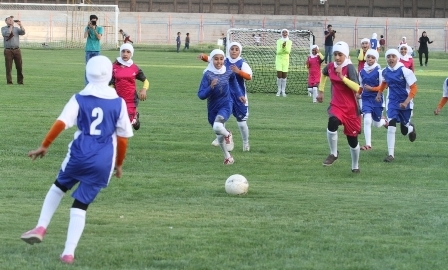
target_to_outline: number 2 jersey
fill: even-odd
[[[58,179],[62,178],[66,179],[69,178],[93,185],[97,185],[103,187],[107,186],[114,170],[117,144],[117,136],[128,138],[133,136],[132,126],[129,121],[125,102],[122,98],[118,97],[114,90],[110,88],[111,92],[107,93],[101,92],[100,96],[90,95],[82,95],[83,91],[77,94],[73,95],[64,108],[58,119],[64,122],[67,129],[75,125],[79,128],[74,134],[74,139],[68,144],[68,152],[62,164],[59,172]]]

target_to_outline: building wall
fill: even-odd
[[[197,13],[208,13],[237,14],[239,0],[136,0],[136,12],[152,12]],[[309,15],[308,10],[308,0],[283,0],[279,0],[279,10],[275,14],[275,0],[244,0],[244,14],[283,15]],[[347,16],[364,17],[368,16],[369,6],[369,0],[348,0],[349,7],[346,14],[345,4],[346,0],[328,0],[328,14],[325,14],[325,10],[324,5],[319,4],[319,0],[313,0],[312,15],[319,16]],[[403,0],[374,0],[373,17],[400,17],[400,2]],[[130,12],[130,0],[85,0],[86,3],[114,5],[118,5],[121,12]],[[418,1],[418,18],[431,18],[431,13],[432,1]],[[435,18],[448,18],[448,1],[444,0],[436,0]],[[62,4],[71,3],[78,3],[82,0],[24,0],[23,2],[30,3],[58,3]],[[403,2],[404,4],[404,18],[412,17],[412,0],[407,0]],[[16,0],[0,0],[0,2],[22,2]],[[297,4],[294,12],[293,8],[293,2]],[[189,3],[191,3],[191,8],[189,11]]]

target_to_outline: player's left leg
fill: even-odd
[[[410,122],[410,119],[412,114],[412,110],[406,110],[402,111],[399,112],[401,112],[400,117],[401,123],[400,125],[401,133],[406,136],[407,134],[410,141],[413,142],[416,140],[416,132],[414,124]]]
[[[234,101],[233,106],[233,114],[237,121],[238,127],[240,131],[242,137],[243,147],[243,151],[250,151],[249,138],[249,129],[247,123],[248,116],[249,114],[248,110],[248,106],[247,106],[239,101]]]
[[[352,163],[352,172],[355,173],[360,173],[359,167],[359,163],[360,147],[358,141],[358,137],[356,136],[347,136],[347,140],[350,147],[350,151]]]

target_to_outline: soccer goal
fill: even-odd
[[[243,48],[241,55],[250,66],[253,72],[253,80],[246,82],[248,92],[273,93],[277,93],[277,86],[275,62],[276,54],[276,42],[281,36],[281,29],[229,29],[227,32],[227,46],[232,42],[240,42]],[[308,72],[305,63],[310,52],[310,48],[313,43],[314,39],[313,33],[308,30],[289,30],[289,38],[292,42],[292,47],[290,57],[290,62],[286,92],[292,94],[307,94],[307,84]]]
[[[0,5],[0,15],[3,19],[9,16],[14,16],[15,19],[21,20],[25,28],[26,34],[20,38],[20,47],[74,48],[84,48],[85,44],[84,30],[89,20],[90,15],[95,14],[98,18],[98,25],[103,27],[103,35],[101,41],[102,48],[107,49],[115,49],[118,45],[118,18],[119,10],[117,5],[72,4],[48,4],[26,3],[8,3],[2,2]]]

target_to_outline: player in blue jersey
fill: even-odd
[[[89,59],[86,68],[86,75],[89,82],[81,92],[72,96],[46,136],[39,148],[29,152],[28,156],[34,160],[39,157],[45,156],[51,143],[62,131],[76,125],[78,129],[74,134],[74,138],[68,147],[68,152],[62,164],[56,179],[46,196],[36,228],[22,234],[21,239],[30,244],[39,243],[43,240],[47,228],[65,193],[79,183],[71,195],[74,199],[70,212],[70,217],[65,248],[60,257],[61,262],[70,264],[74,262],[74,253],[85,226],[86,210],[101,190],[107,186],[115,169],[117,178],[122,177],[122,166],[125,156],[128,138],[133,136],[132,126],[129,120],[125,101],[117,95],[116,91],[108,86],[112,73],[112,63],[106,56],[96,56]]]
[[[378,43],[377,34],[375,33],[373,33],[371,38],[370,41],[370,48],[374,50],[377,50],[378,52]]]
[[[244,60],[241,56],[242,51],[242,47],[240,43],[236,42],[231,42],[228,49],[227,56],[224,63],[227,69],[231,69],[236,75],[237,85],[240,89],[241,93],[245,96],[247,102],[243,103],[239,102],[239,97],[235,95],[236,91],[231,91],[232,95],[233,105],[232,112],[237,121],[240,132],[242,137],[243,147],[243,151],[250,151],[249,138],[249,129],[247,124],[247,120],[249,115],[247,93],[246,89],[245,80],[252,80],[252,71],[250,67]],[[209,58],[204,54],[200,54],[198,58],[208,62]],[[220,146],[217,137],[212,143],[213,146]]]
[[[408,135],[410,141],[413,142],[416,138],[416,132],[414,124],[410,123],[413,106],[413,99],[417,91],[416,77],[412,71],[404,66],[399,60],[400,58],[400,53],[395,49],[389,49],[385,55],[388,66],[381,72],[384,80],[378,87],[372,87],[369,85],[364,85],[364,88],[372,91],[378,91],[377,97],[378,99],[383,90],[389,87],[387,98],[387,116],[389,121],[387,134],[388,156],[384,157],[384,162],[392,162],[394,159],[396,124],[400,122],[400,127],[402,135]]]
[[[383,79],[381,73],[381,66],[377,63],[379,56],[378,50],[370,49],[366,53],[366,62],[363,69],[359,72],[360,91],[357,93],[361,96],[362,104],[362,110],[364,122],[364,132],[366,144],[360,148],[363,150],[371,150],[372,143],[371,142],[371,130],[372,122],[375,127],[381,127],[383,126],[387,127],[387,120],[382,115],[384,107],[384,102],[382,93],[377,100],[377,92],[366,90],[366,91],[361,87],[365,84],[375,87],[380,85]]]
[[[224,63],[224,51],[215,48],[210,55],[210,61],[207,67],[204,71],[203,77],[200,84],[198,92],[198,97],[203,100],[207,98],[208,120],[218,137],[219,144],[224,154],[224,164],[229,165],[234,163],[234,158],[230,155],[229,150],[226,145],[232,145],[232,134],[226,129],[224,125],[232,112],[233,101],[232,100],[232,93],[239,97],[239,102],[246,103],[246,98],[241,92],[238,86],[235,74],[233,70],[227,69]]]

